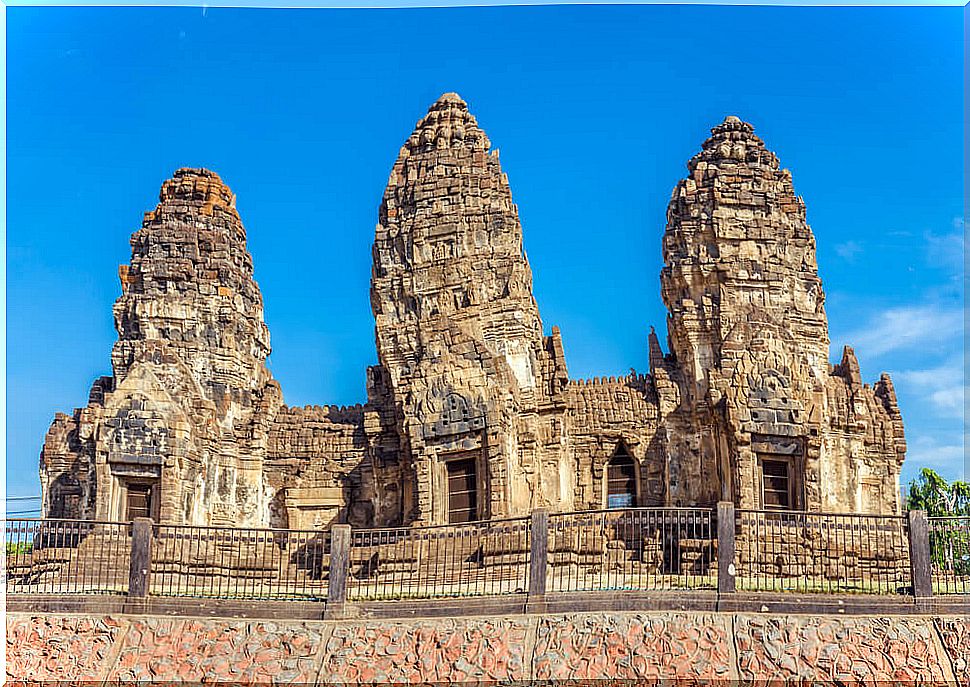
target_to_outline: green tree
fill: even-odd
[[[907,503],[907,510],[925,510],[930,517],[953,516],[970,516],[970,483],[959,481],[955,481],[951,484],[936,472],[928,468],[922,468],[918,477],[910,482]]]
[[[930,521],[930,555],[932,564],[939,570],[962,577],[970,575],[970,520],[964,518],[970,515],[970,483],[956,480],[951,484],[930,468],[923,468],[918,477],[910,482],[907,506],[908,510],[924,510],[930,518],[951,518],[958,516],[952,520]]]

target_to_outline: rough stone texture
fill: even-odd
[[[842,618],[793,616],[785,618],[773,618],[765,616],[738,616],[735,620],[736,643],[741,680],[751,680],[755,685],[778,684],[782,681],[817,680],[830,684],[943,684],[948,676],[944,666],[949,659],[938,650],[932,621],[921,618]]]
[[[244,524],[265,522],[267,510],[262,482],[265,447],[265,406],[281,403],[280,394],[264,364],[269,348],[269,333],[263,321],[262,298],[252,277],[253,267],[233,195],[215,174],[207,171],[182,169],[163,185],[158,206],[146,215],[141,229],[132,235],[132,261],[119,270],[123,293],[113,307],[118,338],[112,353],[113,375],[95,381],[87,407],[56,419],[41,458],[46,513],[125,520],[126,490],[136,483],[153,485],[156,495],[153,515],[161,520]]]
[[[954,674],[958,683],[965,686],[970,685],[970,619],[964,618],[936,618],[935,623],[942,640],[943,647],[949,656]]]
[[[489,141],[457,94],[445,94],[431,108],[404,145],[388,179],[375,240],[372,297],[380,364],[387,372],[398,417],[398,432],[411,454],[401,462],[405,477],[401,506],[407,520],[440,521],[447,517],[445,460],[458,456],[475,457],[481,490],[490,497],[478,503],[479,516],[502,516],[542,504],[549,489],[560,502],[558,472],[555,484],[544,490],[541,449],[536,445],[540,405],[549,402],[549,391],[541,382],[541,362],[547,356],[538,309],[532,294],[531,272],[522,247],[522,230],[508,183]]]
[[[214,621],[203,619],[138,618],[132,620],[117,659],[108,676],[109,680],[124,683],[163,682],[223,682],[277,684],[314,682],[319,665],[317,656],[321,643],[320,628],[300,623]]]
[[[267,621],[131,616],[84,618],[76,616],[8,614],[6,679],[12,683],[76,683],[217,682],[241,684],[548,684],[602,684],[606,680],[635,680],[638,684],[719,685],[739,680],[747,685],[794,684],[952,684],[954,673],[959,684],[969,684],[966,665],[970,628],[965,618],[891,617],[890,618],[744,615],[688,613],[585,613],[568,615],[367,622]],[[950,658],[940,647],[941,636]]]
[[[734,670],[730,647],[730,634],[727,616],[651,615],[622,615],[612,616],[579,614],[572,616],[546,617],[541,619],[537,630],[532,677],[537,680],[549,680],[557,683],[593,680],[659,680],[677,678],[677,685],[713,685],[726,682],[733,676]]]
[[[566,449],[580,469],[575,470],[575,501],[562,504],[579,509],[598,509],[607,506],[606,471],[610,459],[621,445],[638,461],[639,472],[637,504],[647,506],[666,506],[666,487],[662,438],[658,430],[660,412],[657,401],[657,392],[650,377],[634,373],[629,376],[570,381],[566,387],[567,423]]]
[[[46,516],[126,519],[129,488],[152,485],[155,517],[172,522],[318,528],[340,521],[363,527],[448,521],[448,463],[457,458],[474,462],[476,518],[522,515],[539,506],[559,511],[605,508],[608,464],[620,452],[634,460],[637,505],[707,506],[724,499],[746,508],[762,507],[762,460],[789,461],[792,508],[898,513],[898,475],[906,446],[892,382],[885,374],[871,387],[861,382],[858,362],[848,346],[837,366],[828,364],[829,337],[812,233],[788,173],[747,124],[728,116],[688,164],[689,176],[676,185],[667,213],[661,293],[668,308],[669,354],[664,354],[656,333],[648,337],[650,373],[590,380],[569,380],[561,331],[543,332],[516,206],[496,152],[464,102],[452,92],[435,102],[403,145],[388,180],[375,231],[371,293],[379,364],[366,371],[366,403],[352,407],[318,406],[290,409],[265,366],[269,337],[242,225],[229,187],[208,170],[182,169],[163,185],[159,204],[132,238],[132,260],[120,269],[122,293],[114,308],[118,340],[112,353],[112,374],[94,382],[87,407],[54,418],[40,459]]]
[[[525,676],[524,656],[528,626],[526,620],[458,619],[437,621],[414,621],[410,623],[376,623],[342,625],[335,627],[326,647],[326,654],[319,677],[319,683],[356,683],[461,684],[469,682],[492,684],[522,681]]]
[[[37,617],[8,615],[6,621],[6,678],[8,682],[25,682],[39,685],[54,682],[95,682],[102,678],[101,674],[124,623],[115,618],[91,618],[75,616],[57,616]]]
[[[728,116],[688,164],[689,176],[678,184],[668,207],[668,222],[663,244],[662,294],[669,311],[668,328],[672,356],[651,355],[652,372],[658,377],[659,368],[679,384],[679,396],[669,387],[671,414],[663,413],[670,503],[707,503],[722,498],[747,508],[761,508],[761,458],[790,460],[795,484],[793,506],[800,509],[894,513],[898,511],[898,476],[905,450],[901,419],[892,386],[887,374],[872,388],[862,384],[853,350],[846,348],[841,365],[834,368],[828,362],[829,341],[822,288],[815,256],[815,239],[805,219],[805,203],[794,194],[791,176],[746,123]]]
[[[352,407],[320,406],[281,408],[270,428],[267,447],[268,455],[265,480],[274,497],[270,504],[270,526],[300,529],[314,529],[326,526],[338,519],[360,524],[373,522],[373,508],[369,507],[374,482],[367,457],[363,406]]]

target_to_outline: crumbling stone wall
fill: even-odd
[[[662,297],[668,308],[668,354],[652,329],[648,340],[650,373],[596,380],[569,380],[562,334],[556,326],[544,336],[517,210],[496,152],[462,99],[450,92],[434,103],[405,142],[388,178],[375,233],[371,290],[379,364],[367,370],[364,405],[288,407],[264,363],[270,349],[262,301],[233,194],[215,173],[183,168],[162,186],[159,203],[132,237],[132,260],[119,269],[123,292],[113,308],[118,338],[112,352],[112,374],[94,382],[87,407],[54,417],[40,460],[46,515],[124,520],[129,490],[151,485],[156,517],[175,522],[321,528],[339,520],[362,526],[448,521],[449,460],[474,461],[475,518],[521,515],[537,507],[560,511],[603,508],[609,462],[620,450],[634,460],[638,505],[710,505],[728,499],[743,508],[762,508],[763,461],[784,462],[790,471],[791,508],[893,513],[899,510],[897,481],[906,446],[893,385],[885,374],[872,387],[862,383],[858,363],[849,347],[837,367],[829,364],[827,322],[812,233],[789,174],[747,124],[732,116],[714,128],[672,194],[663,241]]]
[[[277,414],[268,436],[267,482],[276,496],[273,515],[281,518],[273,524],[296,529],[318,529],[338,520],[360,525],[373,523],[373,509],[367,509],[367,494],[373,483],[368,461],[363,406],[358,405],[349,407],[327,406],[285,407]]]
[[[633,374],[627,376],[571,381],[567,388],[568,445],[576,465],[576,500],[572,506],[578,510],[604,509],[607,505],[605,486],[607,465],[618,449],[623,448],[637,463],[638,489],[636,504],[642,506],[665,506],[665,484],[663,448],[658,435],[659,415],[655,389],[649,376]]]

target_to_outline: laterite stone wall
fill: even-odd
[[[961,617],[774,616],[750,614],[658,613],[610,613],[392,621],[275,621],[172,617],[7,614],[6,678],[10,683],[78,682],[216,682],[317,685],[411,683],[428,684],[562,682],[617,679],[643,681],[678,679],[678,685],[777,684],[790,680],[826,684],[970,685],[970,619]]]

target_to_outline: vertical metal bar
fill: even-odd
[[[62,541],[64,548],[72,551],[70,555],[73,565],[73,572],[70,576],[68,582],[68,589],[72,592],[77,593],[79,589],[78,581],[83,573],[83,557],[79,547],[75,546],[71,536],[73,528],[73,523],[69,522],[61,522],[62,536]]]
[[[279,545],[280,541],[278,533],[271,529],[264,531],[264,543],[265,555],[270,557],[268,568],[274,573],[262,583],[265,597],[274,600],[281,600],[289,598],[287,593],[289,582],[288,571],[280,554]]]
[[[231,589],[230,593],[233,598],[240,598],[240,590],[244,588],[245,583],[245,579],[242,574],[243,556],[242,550],[243,540],[242,534],[236,530],[230,530],[232,545],[232,550],[235,554],[235,562],[231,570],[234,574],[229,578],[231,581]]]
[[[448,572],[455,570],[456,562],[456,543],[455,539],[459,533],[453,526],[449,526],[442,532],[447,549],[449,558],[449,564],[442,572],[446,574],[435,575],[444,581],[444,587],[442,591],[442,596],[447,596],[450,588],[453,586],[453,578],[449,579]],[[458,570],[458,579],[461,580],[461,570]]]

